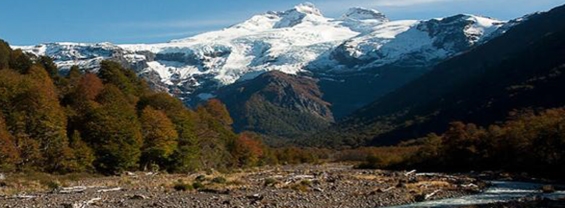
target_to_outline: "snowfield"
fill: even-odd
[[[275,70],[293,74],[310,70],[325,71],[362,70],[367,68],[399,63],[405,60],[420,63],[449,57],[490,39],[504,32],[506,22],[473,15],[458,15],[451,17],[428,20],[411,20],[391,21],[383,14],[373,9],[353,8],[339,18],[324,17],[319,9],[309,3],[305,3],[283,12],[269,12],[251,17],[246,21],[218,31],[213,31],[190,37],[157,44],[137,44],[117,45],[110,43],[49,43],[32,46],[18,47],[23,50],[38,55],[47,55],[53,58],[62,71],[68,70],[72,65],[77,65],[83,69],[96,72],[102,60],[111,59],[130,66],[140,75],[157,74],[158,78],[150,81],[171,91],[182,91],[185,95],[194,93],[204,86],[218,87],[253,78],[265,72]],[[201,99],[213,98],[213,92],[198,92]]]

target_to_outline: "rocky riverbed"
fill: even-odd
[[[478,192],[483,186],[481,181],[464,176],[455,176],[439,174],[420,174],[414,171],[357,170],[346,164],[326,164],[324,165],[306,165],[271,167],[242,171],[238,173],[222,174],[211,171],[207,173],[182,174],[129,173],[121,176],[107,177],[93,177],[52,185],[52,190],[29,192],[9,193],[1,189],[9,189],[13,184],[6,183],[0,190],[0,207],[200,207],[365,207],[378,207],[405,204],[420,201],[462,196]]]

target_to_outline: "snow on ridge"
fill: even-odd
[[[302,13],[315,15],[319,16],[323,16],[321,11],[317,8],[316,8],[314,4],[310,2],[304,2],[306,3],[302,3],[294,7],[295,10]]]
[[[365,8],[361,7],[355,7],[349,9],[346,14],[345,14],[339,19],[346,20],[344,19],[365,20],[377,20],[386,22],[389,21],[387,17],[382,13],[374,9]]]
[[[182,39],[173,40],[167,43],[147,44],[127,44],[115,45],[111,43],[53,43],[34,46],[22,46],[21,49],[39,55],[48,55],[53,57],[60,68],[66,69],[75,64],[94,72],[101,60],[114,58],[139,67],[135,70],[141,74],[152,74],[153,78],[170,88],[181,86],[183,90],[196,89],[210,82],[214,82],[219,86],[226,85],[239,81],[253,78],[267,71],[276,70],[291,74],[295,74],[307,70],[312,66],[326,70],[357,69],[355,64],[375,66],[387,64],[406,58],[410,53],[421,53],[425,60],[449,56],[453,51],[435,46],[438,38],[418,27],[426,21],[411,20],[391,21],[384,15],[376,10],[363,8],[352,8],[339,19],[327,18],[313,4],[305,3],[283,12],[269,12],[254,16],[243,22],[221,30],[208,32]],[[504,22],[473,15],[461,15],[462,20],[473,23],[458,30],[469,36],[472,41],[478,42],[496,31]],[[452,17],[432,19],[438,23]],[[338,60],[338,55],[347,60]]]

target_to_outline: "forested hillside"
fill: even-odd
[[[60,173],[94,171],[108,174],[117,173],[127,170],[146,170],[189,171],[207,168],[223,169],[277,162],[277,155],[262,144],[261,138],[253,134],[245,133],[238,135],[232,131],[232,120],[225,106],[218,100],[213,99],[193,110],[186,108],[181,101],[167,94],[154,92],[131,70],[122,68],[118,63],[107,61],[101,62],[101,67],[97,74],[90,73],[82,74],[78,67],[73,67],[66,76],[59,75],[56,67],[49,57],[38,57],[24,53],[20,50],[12,50],[6,42],[0,41],[0,171],[20,171],[27,170]]]
[[[234,128],[238,131],[251,131],[277,138],[278,142],[282,142],[280,138],[296,138],[316,131],[328,127],[333,120],[333,116],[330,109],[331,104],[325,101],[321,98],[323,94],[320,90],[315,79],[282,73],[283,72],[273,71],[261,75],[255,79],[244,81],[222,88],[218,92],[218,99],[222,100],[227,106],[230,113],[234,119]]]

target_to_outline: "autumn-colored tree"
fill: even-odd
[[[276,153],[275,153],[279,162],[283,164],[291,164],[310,163],[314,163],[318,161],[318,159],[312,150],[307,150],[296,147],[286,147],[284,148],[276,149]]]
[[[85,140],[92,146],[96,154],[95,166],[99,170],[106,173],[113,173],[135,168],[137,167],[141,151],[142,142],[141,127],[138,120],[134,106],[131,106],[123,93],[115,85],[107,84],[96,100],[102,105],[95,109],[86,116],[84,135]]]
[[[104,87],[102,80],[98,78],[95,74],[90,73],[86,73],[80,80],[77,86],[76,92],[77,96],[82,96],[87,100],[95,100],[95,99],[102,91]]]
[[[142,156],[142,165],[157,164],[171,171],[189,171],[201,168],[231,168],[235,163],[231,154],[238,155],[242,165],[257,164],[257,160],[264,155],[261,142],[251,136],[239,138],[231,129],[232,121],[224,105],[214,99],[196,111],[189,110],[181,101],[165,93],[151,93],[145,82],[136,75],[134,71],[124,69],[120,64],[108,61],[102,62],[99,75],[87,73],[82,75],[77,67],[72,67],[66,77],[59,76],[57,67],[49,57],[36,57],[21,50],[12,51],[5,42],[0,41],[0,169],[5,170],[30,170],[63,173],[88,171],[95,169],[103,173],[114,173],[130,169],[134,170],[140,167],[138,162]]]
[[[160,166],[158,167],[164,167],[168,163],[171,156],[177,148],[178,135],[174,125],[164,112],[156,110],[149,106],[141,112],[140,120],[142,128],[142,134],[144,141],[142,152],[141,162],[143,167],[155,164]]]
[[[203,107],[205,108],[207,113],[213,118],[217,121],[219,121],[225,127],[229,129],[233,123],[233,120],[230,115],[229,112],[226,107],[220,100],[216,99],[211,99],[207,101]]]
[[[8,131],[3,115],[0,110],[0,170],[5,171],[14,170],[19,162],[20,157],[19,152],[13,137]]]
[[[198,155],[200,154],[200,150],[196,134],[196,117],[195,113],[186,108],[182,102],[165,93],[157,93],[153,94],[148,94],[142,97],[141,98],[138,104],[138,109],[141,110],[149,106],[157,110],[163,111],[167,116],[172,121],[179,136],[177,148],[171,157],[175,163],[168,168],[172,171],[182,171],[184,172],[198,169],[199,167]]]
[[[66,117],[62,107],[60,106],[56,89],[51,79],[45,70],[39,66],[35,65],[30,67],[26,75],[19,74],[11,70],[2,70],[2,75],[0,79],[0,103],[9,127],[12,133],[15,138],[16,144],[20,149],[22,160],[22,166],[27,166],[40,167],[48,171],[57,171],[60,169],[64,169],[63,164],[67,155],[65,153],[68,148],[66,133]]]
[[[17,106],[21,112],[26,112],[27,132],[31,138],[37,139],[41,145],[42,153],[46,160],[45,168],[49,171],[56,171],[66,169],[65,165],[67,160],[71,158],[72,154],[68,146],[68,139],[66,134],[67,120],[64,110],[60,105],[56,89],[51,79],[45,70],[37,66],[32,66],[29,71],[29,83],[32,87],[26,92],[20,95],[19,99],[15,99],[19,102]]]
[[[198,140],[199,147],[201,151],[200,155],[199,155],[201,163],[203,167],[220,169],[235,165],[232,163],[233,158],[230,152],[233,152],[235,148],[235,142],[238,136],[232,131],[230,126],[226,126],[225,120],[216,119],[214,115],[221,115],[216,113],[211,114],[207,111],[210,107],[205,105],[197,108],[196,112],[197,116],[196,129],[196,133]],[[221,108],[213,108],[213,111],[221,111]],[[225,113],[227,114],[227,109]]]
[[[450,156],[443,159],[449,160],[447,165],[451,165],[454,168],[464,168],[470,164],[474,165],[479,162],[481,155],[480,153],[481,149],[479,146],[483,138],[486,138],[486,132],[484,129],[480,128],[473,124],[465,124],[461,122],[453,122],[448,131],[444,134],[442,146],[443,148],[443,153]]]
[[[254,166],[258,165],[260,160],[264,155],[264,151],[265,147],[262,142],[259,136],[249,132],[245,132],[241,134],[236,140],[234,149],[231,153],[234,159],[237,166],[243,167],[247,167]]]
[[[512,159],[514,167],[525,166],[542,171],[565,172],[565,168],[560,168],[565,162],[565,109],[549,109],[537,114],[530,112],[519,114],[509,121],[504,125],[505,134],[500,141],[502,143],[506,145],[510,144],[511,150],[514,154]]]

